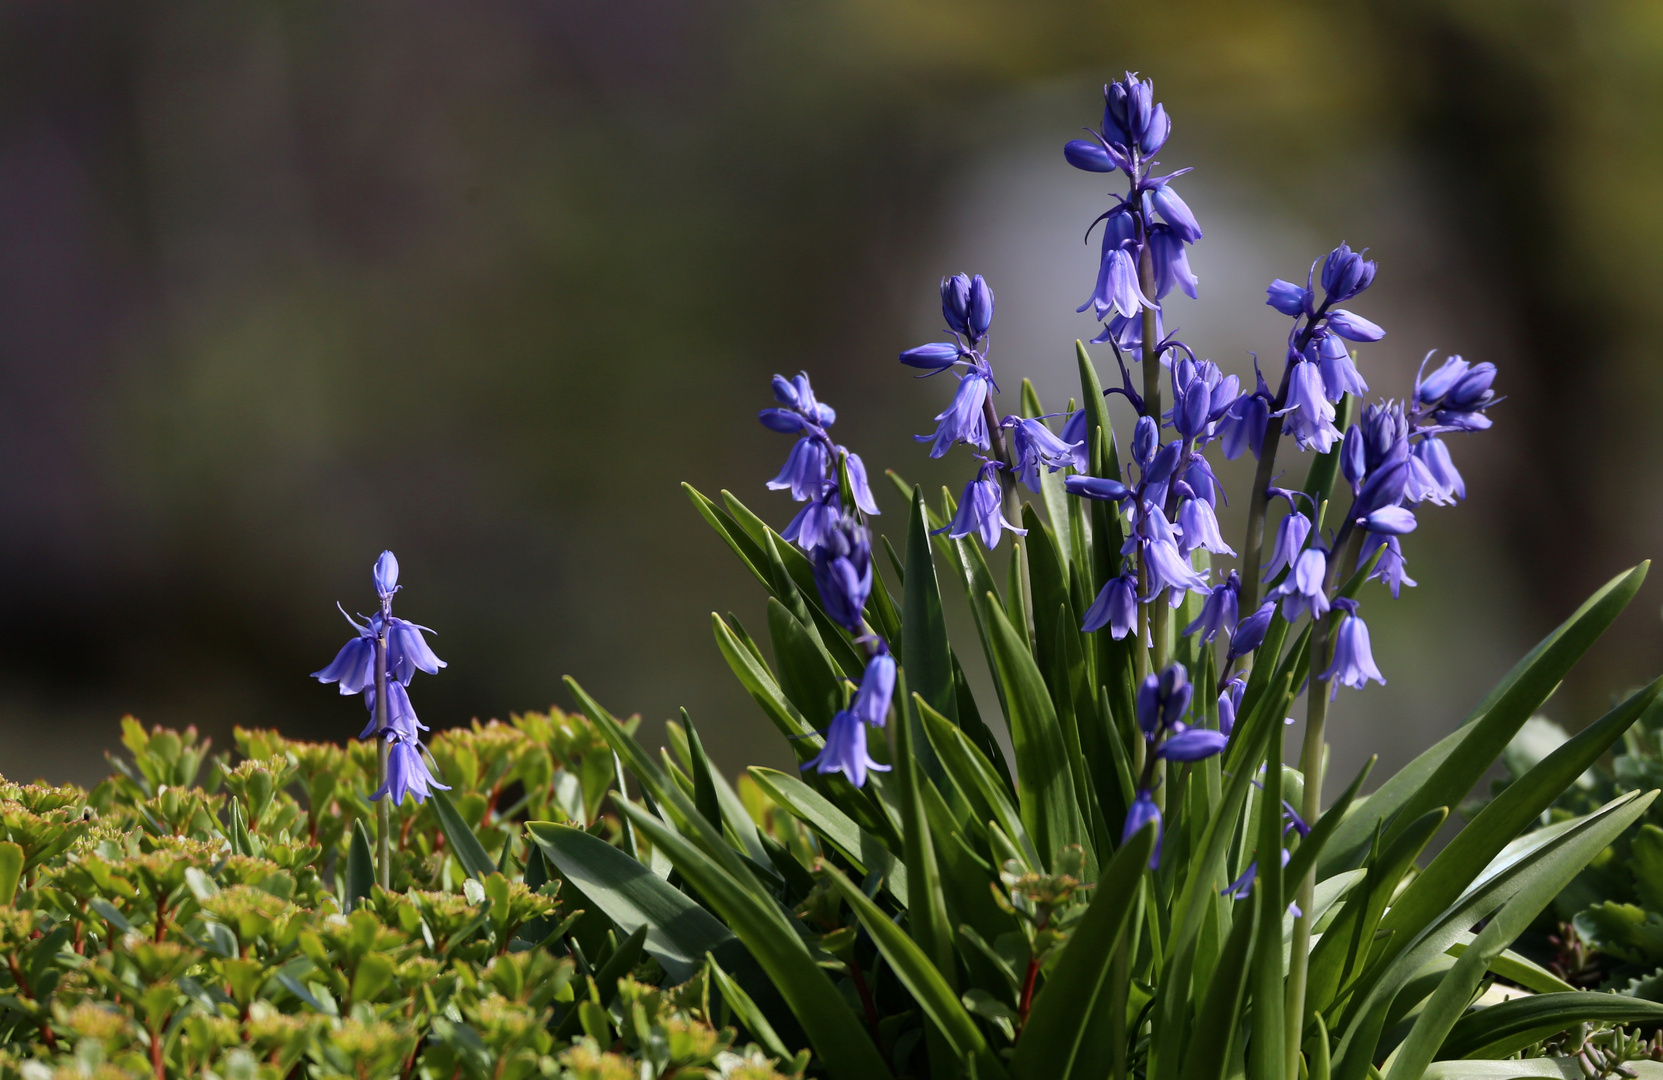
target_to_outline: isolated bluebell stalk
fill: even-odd
[[[434,674],[447,665],[435,655],[423,635],[432,630],[391,615],[393,595],[400,589],[398,560],[390,550],[383,552],[374,565],[372,574],[380,609],[362,622],[346,616],[358,635],[346,643],[328,666],[312,674],[322,683],[335,683],[343,695],[362,694],[371,719],[358,738],[376,738],[379,751],[380,785],[370,797],[378,804],[378,882],[387,888],[390,871],[390,805],[403,802],[408,795],[423,803],[434,789],[450,790],[434,778],[423,755],[419,732],[428,729],[417,717],[406,690],[417,671]]]

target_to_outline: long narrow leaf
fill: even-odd
[[[447,841],[458,861],[469,875],[482,881],[496,871],[495,865],[473,831],[462,818],[445,792],[436,789],[431,792],[433,806]]]

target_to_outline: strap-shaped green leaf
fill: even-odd
[[[595,987],[600,999],[598,1003],[601,1008],[609,1006],[616,996],[618,981],[634,969],[640,961],[648,931],[647,926],[642,926],[631,933],[606,960],[594,976]],[[579,1029],[581,1021],[580,1008],[570,1008],[555,1033],[558,1038],[569,1040]]]
[[[1536,819],[1639,718],[1663,690],[1663,679],[1659,679],[1635,694],[1556,749],[1522,777],[1502,790],[1449,844],[1394,902],[1380,924],[1383,929],[1399,932],[1395,940],[1406,943],[1439,912],[1446,908],[1516,835]]]
[[[757,541],[747,535],[731,515],[725,512],[689,484],[683,482],[682,487],[700,514],[728,545],[765,588],[771,587],[766,556]]]
[[[472,877],[482,881],[496,871],[495,865],[473,831],[459,814],[445,792],[435,789],[431,794],[434,811],[453,853],[465,871]]]
[[[764,1013],[734,978],[723,969],[713,954],[707,954],[708,969],[720,995],[750,1035],[770,1054],[780,1059],[783,1066],[799,1073],[807,1066],[807,1054],[804,1050],[802,1060],[797,1060],[798,1055],[789,1050]]]
[[[863,873],[877,872],[883,877],[886,889],[904,907],[909,905],[909,877],[905,863],[895,857],[877,836],[863,829],[822,794],[794,776],[765,767],[753,766],[748,771],[752,778],[770,798],[816,831]]]
[[[1338,826],[1345,817],[1372,768],[1378,759],[1378,755],[1371,755],[1351,784],[1311,827],[1310,832],[1300,843],[1285,869],[1288,881],[1299,882],[1315,862]]]
[[[1088,1022],[1099,1015],[1100,1000],[1110,994],[1110,962],[1126,930],[1155,842],[1155,828],[1147,825],[1120,847],[1102,873],[1088,909],[1075,924],[1061,954],[1051,966],[1045,982],[1034,999],[1027,1023],[1019,1035],[1010,1071],[1021,1080],[1077,1080],[1104,1075],[1108,1062],[1086,1061],[1081,1053],[1090,1035]]]
[[[375,877],[371,843],[362,817],[354,820],[352,838],[349,847],[345,881],[347,906],[349,911],[356,909],[360,902],[370,896]]]
[[[1048,690],[1030,649],[999,607],[996,598],[989,593],[987,607],[991,645],[1000,678],[1006,689],[1006,704],[1016,761],[1020,816],[1045,865],[1049,866],[1059,850],[1068,845],[1079,845],[1085,854],[1084,881],[1096,881],[1096,856],[1076,793],[1062,730]]]
[[[1647,561],[1609,581],[1517,663],[1463,721],[1461,727],[1418,756],[1373,793],[1361,809],[1342,824],[1319,863],[1318,877],[1358,864],[1379,821],[1395,822],[1398,829],[1435,805],[1453,804],[1478,780],[1522,724],[1553,691],[1575,663],[1631,601],[1647,574]]]
[[[839,1080],[867,1080],[888,1075],[888,1066],[872,1039],[771,897],[762,897],[653,816],[620,798],[614,802],[654,844],[667,854],[681,876],[711,904],[763,968],[800,1023],[828,1073]]]
[[[1589,861],[1641,815],[1658,794],[1655,790],[1633,800],[1563,849],[1532,861],[1530,879],[1493,915],[1433,993],[1394,1058],[1384,1080],[1418,1080],[1436,1056],[1493,961],[1519,935]]]
[[[915,490],[911,503],[906,545],[907,574],[903,586],[903,651],[908,687],[940,714],[953,722],[958,723],[952,656],[930,542],[925,507],[921,492]],[[940,767],[926,744],[918,748],[927,755],[926,774],[937,774]]]
[[[1493,1005],[1463,1016],[1451,1029],[1439,1051],[1439,1058],[1450,1059],[1474,1056],[1507,1057],[1543,1037],[1536,1033],[1546,1030],[1549,1035],[1581,1023],[1641,1024],[1654,1026],[1663,1021],[1663,1004],[1615,994],[1572,991],[1527,996]]]
[[[1184,1057],[1182,1080],[1223,1080],[1233,1055],[1241,1050],[1236,1036],[1246,995],[1258,919],[1259,890],[1255,884],[1249,901],[1235,905],[1231,930],[1204,990],[1195,1022],[1195,1030],[1208,1033],[1208,1037],[1193,1040]]]
[[[1015,806],[1011,803],[1008,790],[979,748],[973,745],[962,731],[922,702],[919,707],[927,737],[942,763],[949,780],[969,804],[979,826],[992,820],[1021,848],[1024,859],[1034,870],[1043,865]]]
[[[908,703],[917,704],[908,691],[903,671],[898,687],[900,708],[894,729],[895,753],[894,776],[904,839],[904,853],[909,883],[913,885],[912,904],[908,905],[912,937],[931,959],[952,992],[958,992],[957,964],[933,837],[922,788],[930,781],[924,776],[912,744],[914,728],[922,725],[909,717]]]
[[[757,828],[737,794],[721,773],[708,758],[696,729],[691,720],[683,710],[694,776],[696,803],[704,814],[708,804],[714,807],[716,822],[739,845],[753,862],[766,866],[770,860],[760,841]]]
[[[816,755],[823,742],[812,726],[786,698],[772,672],[755,649],[742,639],[714,612],[711,617],[719,649],[742,684],[781,733],[791,740],[801,761]]]

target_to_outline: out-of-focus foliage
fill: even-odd
[[[443,733],[432,746],[463,823],[496,862],[468,872],[433,803],[396,807],[397,855],[389,891],[354,876],[353,837],[375,823],[366,795],[375,785],[375,746],[293,742],[272,731],[236,729],[237,753],[214,756],[194,729],[178,732],[125,720],[117,774],[92,790],[0,782],[0,1075],[8,1080],[62,1077],[382,1078],[387,1077],[602,1080],[667,1076],[777,1079],[772,1061],[720,1025],[703,969],[672,987],[657,964],[604,927],[585,926],[582,910],[519,837],[527,816],[562,821],[617,840],[620,827],[598,807],[615,774],[611,753],[584,718],[550,711]]]

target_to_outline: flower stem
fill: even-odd
[[[374,658],[375,668],[376,696],[374,717],[376,738],[378,743],[379,783],[382,789],[387,787],[390,749],[385,737],[388,717],[387,674],[386,670],[387,642],[384,618],[382,632],[376,637]],[[383,794],[377,805],[377,883],[384,889],[390,889],[391,835],[390,794]]]
[[[1317,620],[1312,628],[1307,719],[1300,760],[1304,781],[1301,816],[1308,826],[1314,826],[1321,812],[1321,796],[1324,777],[1324,732],[1329,701],[1329,679],[1321,676],[1332,663],[1332,629],[1339,621],[1331,614]],[[1296,901],[1300,913],[1295,919],[1291,941],[1285,1015],[1288,1076],[1296,1076],[1303,1033],[1316,869],[1314,863],[1296,886]],[[1329,560],[1325,590],[1333,590],[1340,567],[1356,564],[1364,532],[1347,529],[1342,531],[1342,546],[1335,559]]]

